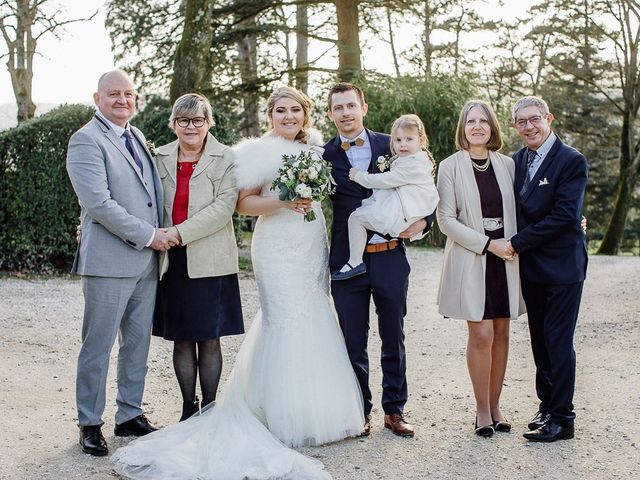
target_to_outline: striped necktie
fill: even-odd
[[[135,148],[133,146],[133,136],[129,130],[125,130],[122,135],[125,140],[125,145],[139,169],[142,174],[143,172],[143,165],[141,160],[137,153]]]
[[[530,168],[534,161],[537,155],[536,151],[527,148],[527,150],[526,176],[522,187],[520,193],[521,198],[526,192],[531,179],[530,174]]]

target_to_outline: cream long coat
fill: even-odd
[[[480,197],[475,178],[471,159],[467,151],[459,151],[441,162],[439,166],[437,186],[440,198],[437,210],[437,218],[440,229],[447,237],[438,295],[439,313],[447,317],[481,322],[484,313],[485,299],[485,280],[486,258],[482,253],[489,238],[484,233]],[[515,167],[512,159],[496,152],[490,152],[490,158],[502,196],[505,239],[509,239],[517,233],[517,229],[513,183]],[[515,319],[525,311],[520,289],[519,264],[517,255],[514,260],[505,262],[511,318]]]
[[[203,153],[190,179],[189,190],[188,219],[176,226],[187,250],[187,266],[189,278],[196,278],[220,276],[238,272],[238,252],[234,233],[232,217],[236,204],[238,193],[235,180],[233,154],[230,148],[219,143],[214,136],[208,133]],[[178,152],[178,140],[158,148],[156,160],[164,191],[164,227],[172,226],[172,210],[176,187]],[[167,271],[169,262],[168,254],[165,252],[160,255],[160,278]]]

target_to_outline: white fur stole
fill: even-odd
[[[312,150],[317,151],[317,147],[295,141],[291,141],[275,136],[266,135],[258,138],[248,138],[241,141],[233,147],[234,154],[236,183],[239,189],[248,189],[270,184],[276,177],[278,171],[282,164],[282,155],[296,155],[305,150]],[[311,143],[317,142],[312,133]]]

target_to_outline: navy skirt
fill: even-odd
[[[201,341],[219,338],[223,336],[240,334],[244,333],[244,329],[238,278],[237,274],[190,279],[187,270],[187,256],[185,247],[175,247],[169,250],[169,267],[159,284],[154,318],[153,335],[174,341]]]

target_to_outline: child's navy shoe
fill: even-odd
[[[361,263],[353,267],[348,263],[346,264],[351,268],[343,272],[339,271],[331,274],[331,279],[335,281],[345,280],[362,274],[366,273],[367,269],[365,264]]]

